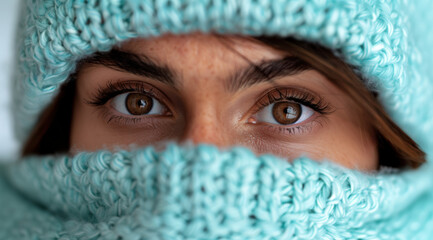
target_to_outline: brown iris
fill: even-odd
[[[138,93],[131,93],[126,97],[125,104],[125,105],[129,113],[133,115],[141,115],[149,113],[152,108],[153,104],[153,102],[152,98],[144,94]]]
[[[272,111],[273,116],[275,120],[279,123],[284,125],[291,124],[295,123],[300,117],[302,113],[302,109],[300,104],[292,102],[278,102],[274,104]]]

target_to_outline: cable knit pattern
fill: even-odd
[[[424,33],[426,29],[422,24],[412,24],[408,29],[407,18],[412,19],[412,15],[419,15],[432,20],[431,14],[421,15],[419,11],[424,13],[433,8],[433,2],[426,0],[408,3],[398,0],[298,0],[262,0],[227,1],[219,0],[149,0],[145,1],[129,0],[110,1],[106,0],[28,0],[23,6],[24,16],[21,22],[18,44],[20,49],[19,66],[15,75],[16,133],[21,140],[25,139],[35,122],[37,116],[52,98],[61,83],[65,81],[74,70],[76,61],[96,51],[107,51],[115,44],[131,38],[157,36],[167,33],[183,34],[196,31],[253,35],[265,35],[290,36],[319,43],[332,49],[364,75],[367,85],[373,90],[379,91],[381,99],[394,120],[416,140],[427,151],[433,148],[433,138],[425,138],[425,132],[433,133],[433,122],[426,119],[433,119],[433,111],[425,111],[433,94],[433,79],[418,71],[431,68],[420,68],[416,66],[422,63],[427,66],[433,64],[432,58],[421,60],[416,55],[415,43],[408,46],[407,36]],[[423,49],[424,56],[433,56],[432,47]]]
[[[181,148],[173,146],[160,153],[148,148],[130,152],[116,152],[81,153],[74,157],[62,156],[25,159],[8,167],[7,180],[26,197],[38,203],[40,207],[17,196],[11,202],[7,193],[0,196],[0,205],[7,201],[9,210],[1,218],[17,216],[28,220],[12,226],[9,221],[0,221],[0,239],[224,239],[430,239],[433,234],[433,175],[424,173],[432,172],[432,165],[427,165],[417,171],[389,174],[368,175],[326,163],[319,163],[306,159],[297,159],[292,163],[269,156],[257,157],[247,149],[238,148],[221,152],[214,147],[202,145],[194,148]]]

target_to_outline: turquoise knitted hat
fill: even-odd
[[[160,153],[149,147],[132,151],[81,153],[75,156],[68,155],[29,157],[1,169],[5,181],[0,177],[0,206],[10,206],[0,209],[0,239],[412,239],[433,239],[433,137],[433,110],[429,100],[433,98],[433,31],[429,25],[433,22],[433,1],[428,0],[279,0],[29,0],[23,2],[21,23],[19,27],[17,67],[14,78],[15,130],[19,139],[25,140],[41,112],[58,92],[59,87],[74,71],[79,60],[95,52],[110,50],[114,45],[131,38],[159,36],[165,33],[184,34],[197,31],[224,34],[287,36],[320,44],[331,49],[362,75],[370,89],[378,92],[380,100],[393,120],[420,145],[427,154],[428,162],[416,170],[397,170],[368,174],[346,169],[327,162],[319,163],[306,159],[297,159],[290,163],[272,156],[255,156],[249,150],[238,148],[221,151],[208,145],[190,148],[173,146]]]

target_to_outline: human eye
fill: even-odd
[[[268,127],[277,129],[280,133],[282,131],[290,133],[299,133],[299,131],[311,127],[311,123],[318,117],[331,112],[331,107],[326,103],[324,99],[313,93],[305,89],[295,88],[276,88],[265,93],[259,100],[256,105],[254,113],[249,119],[248,122],[254,124],[266,125]]]
[[[172,115],[167,103],[168,101],[166,96],[159,90],[155,87],[142,81],[124,81],[115,83],[110,82],[104,87],[98,89],[97,94],[88,103],[103,109],[104,114],[103,115],[107,123],[114,123],[120,125],[126,125],[130,123],[134,125],[145,121],[149,122],[153,118],[168,117]]]
[[[111,100],[111,104],[114,109],[123,114],[130,115],[140,116],[141,115],[162,115],[166,112],[165,108],[158,100],[146,93],[134,92],[126,93],[120,94],[116,96]]]

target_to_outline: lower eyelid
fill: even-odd
[[[111,106],[109,101],[105,105],[96,107],[96,112],[101,119],[108,125],[115,127],[122,127],[141,128],[145,127],[154,126],[157,121],[167,120],[174,119],[174,118],[170,111],[167,115],[143,115],[135,117],[132,115],[128,115],[120,113]]]
[[[167,116],[148,116],[134,117],[124,116],[116,114],[107,113],[104,117],[104,119],[108,125],[111,125],[117,127],[136,129],[139,128],[144,128],[155,129],[160,128],[160,125],[172,120],[171,117]]]
[[[277,137],[276,135],[292,137],[293,136],[299,137],[300,136],[304,136],[310,135],[324,127],[325,121],[326,123],[326,118],[322,115],[315,113],[315,115],[305,122],[289,126],[278,125],[265,123],[248,123],[249,126],[256,129],[254,131],[258,130],[262,134],[268,135],[272,137]]]

